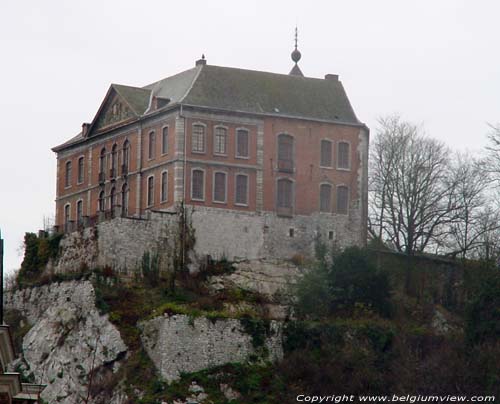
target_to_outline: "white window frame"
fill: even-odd
[[[329,169],[333,169],[334,167],[334,160],[335,152],[334,141],[330,139],[326,138],[324,138],[320,140],[320,160],[319,164],[320,168]],[[331,146],[331,164],[330,166],[326,166],[322,164],[322,146],[323,142],[329,142]]]
[[[167,155],[169,152],[169,147],[168,143],[170,136],[170,130],[169,125],[163,125],[161,129],[161,156]],[[165,149],[164,136],[164,130],[167,129],[167,138],[166,147]]]
[[[229,130],[227,126],[222,125],[218,124],[220,125],[215,125],[213,129],[213,154],[216,156],[226,156],[228,155],[229,135]],[[217,129],[224,129],[225,131],[225,151],[224,153],[216,152],[216,139]]]
[[[212,179],[212,185],[213,183],[212,190],[212,202],[214,203],[221,204],[225,204],[227,203],[228,183],[228,175],[226,171],[218,170],[214,171],[213,170]],[[223,201],[215,200],[215,191],[216,187],[215,186],[215,182],[216,174],[224,174],[225,178],[225,184],[224,199]]]
[[[168,202],[169,182],[168,174],[168,170],[164,170],[161,172],[160,179],[160,203],[163,203]],[[166,175],[166,187],[165,198],[163,198],[163,176]]]
[[[198,167],[194,167],[191,169],[190,184],[190,199],[193,201],[205,202],[206,180],[206,170],[202,168]],[[203,182],[202,195],[202,199],[197,198],[193,198],[193,187],[194,183],[193,180],[193,175],[194,171],[202,171],[203,173]]]
[[[205,154],[207,149],[207,126],[205,123],[201,122],[194,122],[191,126],[191,140],[190,138],[191,146],[191,153],[200,154]],[[203,141],[203,151],[197,150],[194,149],[193,137],[194,135],[194,127],[196,126],[201,126],[204,128]]]
[[[236,172],[234,178],[234,184],[235,192],[234,196],[235,206],[239,206],[248,207],[249,205],[249,200],[250,180],[250,176],[246,173],[240,172]],[[239,176],[245,176],[247,179],[246,200],[247,200],[246,204],[241,203],[237,202],[237,189],[238,191],[237,184],[237,177]]]
[[[155,177],[153,173],[152,175],[151,175],[147,177],[146,186],[146,207],[149,208],[153,206],[154,206],[155,196]],[[152,189],[151,200],[149,200],[149,181],[151,177],[152,179],[152,185],[153,183]]]
[[[242,127],[240,127],[235,129],[235,158],[242,159],[250,159],[250,130],[246,128]],[[239,144],[239,139],[238,132],[241,131],[245,131],[247,134],[247,148],[248,154],[247,156],[243,156],[238,154]]]
[[[343,140],[339,140],[337,143],[336,165],[336,170],[346,171],[350,171],[351,169],[351,152],[352,152],[351,148],[351,144],[349,141]],[[347,158],[348,160],[348,166],[347,168],[343,167],[339,167],[339,163],[340,159],[339,157],[340,149],[340,145],[341,143],[345,143],[349,145]]]

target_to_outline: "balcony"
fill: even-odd
[[[277,164],[277,168],[279,172],[289,173],[293,173],[294,171],[294,162],[293,160],[285,159],[278,159]]]

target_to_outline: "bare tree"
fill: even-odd
[[[452,169],[456,183],[456,195],[459,207],[458,214],[454,221],[450,223],[448,237],[446,241],[446,247],[448,255],[459,256],[463,258],[476,256],[475,250],[484,247],[485,240],[490,237],[499,227],[499,215],[496,210],[491,207],[491,202],[488,193],[488,186],[490,182],[490,177],[484,169],[483,161],[475,158],[467,153],[456,153],[452,163]]]
[[[377,135],[372,144],[370,188],[370,233],[394,246],[397,250],[411,255],[423,251],[433,243],[440,244],[447,235],[450,223],[456,220],[460,207],[456,194],[457,180],[450,167],[449,150],[443,143],[425,136],[417,125],[403,121],[398,115],[380,119]]]

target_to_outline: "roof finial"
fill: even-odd
[[[295,48],[293,52],[291,53],[291,57],[295,64],[289,74],[292,75],[303,76],[303,75],[300,69],[297,64],[301,58],[301,54],[299,50],[298,49],[298,28],[296,25],[295,30]]]

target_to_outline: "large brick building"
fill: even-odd
[[[80,134],[53,149],[57,154],[56,226],[70,230],[100,218],[117,216],[146,217],[149,211],[171,211],[182,201],[206,212],[246,214],[257,217],[272,217],[273,223],[264,223],[263,234],[283,217],[282,235],[291,239],[321,226],[324,238],[346,244],[363,244],[366,238],[368,129],[356,117],[337,75],[327,74],[324,79],[304,77],[297,64],[301,54],[296,50],[291,54],[295,64],[289,75],[209,65],[203,57],[190,69],[141,88],[112,84],[91,123],[84,123]]]

